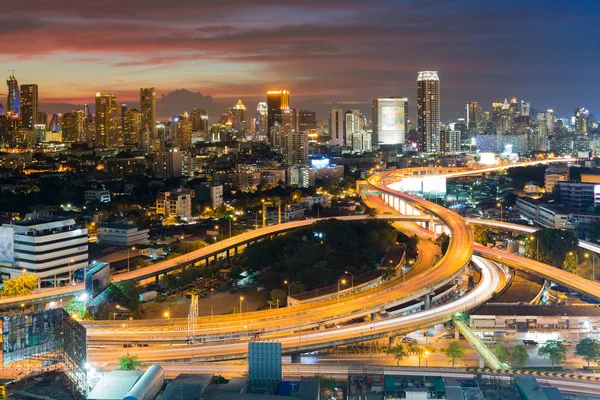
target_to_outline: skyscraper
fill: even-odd
[[[208,119],[207,112],[203,109],[194,108],[192,111],[192,132],[200,132],[200,136],[204,142],[209,142],[210,140],[209,134]]]
[[[176,122],[176,139],[175,141],[178,148],[184,149],[188,149],[192,147],[192,121],[190,120],[187,112],[185,112],[179,116]]]
[[[74,111],[63,114],[62,127],[62,138],[63,142],[85,142],[85,126],[86,116],[84,110],[74,110]]]
[[[479,107],[478,102],[469,102],[466,107],[467,113],[467,125],[469,130],[477,129],[478,125],[480,121],[479,112]]]
[[[153,139],[157,138],[156,119],[156,103],[155,90],[154,86],[149,88],[140,88],[140,106],[142,125],[142,131],[148,130],[150,132]]]
[[[95,145],[101,147],[108,147],[117,146],[122,143],[121,128],[121,108],[119,104],[117,104],[115,95],[108,93],[96,93],[96,111],[95,122],[96,130]]]
[[[14,75],[10,75],[7,81],[8,91],[7,102],[7,106],[6,113],[8,114],[19,115],[20,111],[20,92],[18,82]]]
[[[260,133],[258,134],[266,135],[269,129],[268,124],[268,107],[267,102],[259,102],[257,105],[257,115],[256,117],[257,125],[255,129]]]
[[[404,143],[406,140],[407,130],[408,102],[408,98],[398,98],[393,97],[389,98],[376,98],[372,100],[372,113],[373,129],[372,140],[373,148],[377,148],[381,145],[395,145]]]
[[[440,129],[439,125],[440,119],[440,83],[437,71],[423,71],[418,73],[417,84],[417,121],[418,147],[419,151],[426,152],[436,152],[440,151]]]
[[[298,113],[298,130],[301,132],[306,132],[317,129],[317,123],[316,112],[307,110],[300,110]]]
[[[342,108],[336,106],[330,110],[330,126],[331,144],[334,146],[344,146],[344,114]]]
[[[353,147],[353,134],[361,132],[361,122],[362,115],[360,110],[352,109],[354,110],[347,110],[345,113],[345,146],[351,148]]]
[[[273,126],[277,123],[282,126],[282,111],[288,109],[289,109],[289,91],[285,90],[275,90],[273,91],[267,91],[267,105],[268,117],[267,121],[268,133],[269,140],[271,140],[271,130]]]
[[[244,135],[247,129],[247,124],[248,120],[245,106],[240,99],[236,104],[233,109],[233,123],[232,128],[237,131],[240,135]]]
[[[548,109],[547,112],[547,116],[546,120],[547,124],[548,135],[552,136],[553,134],[554,136],[554,113],[553,109]]]
[[[141,122],[141,113],[138,109],[130,108],[125,111],[123,119],[124,129],[123,127],[125,141],[132,143],[137,143],[139,144],[143,142],[142,134],[140,136],[142,123]]]
[[[37,123],[38,103],[38,86],[35,84],[25,84],[20,86],[20,110],[23,128],[28,129],[33,129],[35,124]]]

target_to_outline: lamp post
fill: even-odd
[[[130,272],[130,250],[128,247],[127,252],[127,272]],[[130,249],[133,251],[137,248],[133,247]]]
[[[578,263],[579,265],[578,258],[578,254],[576,252],[572,252],[572,251],[568,253],[568,255],[573,257],[574,255],[575,261],[575,274],[578,275]]]
[[[595,256],[593,253],[591,257],[592,259],[592,268],[593,266],[592,275],[592,281],[595,282]],[[585,253],[584,256],[586,259],[590,257],[589,253]]]
[[[500,209],[500,221],[503,221],[503,207],[502,203],[498,202],[497,205]]]
[[[344,279],[338,279],[338,285],[337,298],[337,302],[339,305],[340,297],[340,283],[345,285],[346,284],[346,280]]]
[[[164,315],[169,321],[170,319],[170,315],[169,311],[168,311],[164,313]]]
[[[288,297],[291,297],[291,284],[288,280],[284,280],[284,284],[287,285],[288,289]]]
[[[211,324],[214,324],[214,313],[213,300],[213,296],[214,288],[211,288],[210,291],[211,310]]]
[[[240,296],[240,307],[239,311],[240,317],[240,324],[242,321],[242,303],[244,299],[244,297],[242,296]]]
[[[346,271],[343,273],[351,275],[351,292],[353,292],[353,273],[349,272],[350,271]]]
[[[217,232],[218,230],[218,239],[216,240],[220,240],[221,238],[221,233],[219,225],[215,225],[214,228]]]
[[[536,261],[540,262],[539,261],[539,238],[536,242],[537,249],[536,254]],[[530,236],[530,241],[533,241],[537,239],[533,236]]]
[[[228,218],[229,220],[229,238],[233,237],[232,236],[232,220],[235,221],[237,220],[237,218],[233,216],[232,216]]]

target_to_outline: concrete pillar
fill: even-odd
[[[278,224],[281,224],[281,203],[282,202],[278,201]]]
[[[301,364],[301,353],[295,353],[291,354],[291,363],[297,364]]]
[[[484,368],[485,366],[485,362],[482,356],[480,354],[479,359],[479,368]]]
[[[57,287],[57,277],[58,276],[54,275],[54,287]]]
[[[429,309],[431,306],[431,296],[432,295],[428,294],[424,296],[424,305],[425,309]]]
[[[371,321],[375,321],[376,319],[377,313],[371,313],[370,315],[370,319]]]
[[[455,329],[454,332],[454,337],[455,335],[454,339],[456,340],[460,340],[460,333],[458,329]]]
[[[262,226],[263,228],[266,227],[266,205],[263,201],[262,206]]]
[[[389,348],[391,348],[395,347],[398,343],[398,337],[389,337]]]
[[[435,232],[434,219],[433,215],[431,213],[429,216],[429,229],[431,232]]]
[[[234,256],[237,256],[238,254],[238,246],[235,246],[234,249]]]

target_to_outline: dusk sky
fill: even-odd
[[[335,102],[346,108],[358,107],[366,111],[371,97],[408,96],[411,119],[415,116],[416,78],[419,70],[436,70],[440,73],[442,121],[454,118],[467,101],[478,101],[488,111],[492,102],[516,96],[543,110],[554,107],[558,116],[571,116],[576,106],[583,106],[600,115],[600,1],[507,0],[499,1],[465,0],[313,0],[278,2],[267,0],[94,0],[16,0],[0,14],[1,63],[4,76],[13,68],[20,83],[38,83],[43,111],[69,111],[75,105],[92,102],[96,91],[115,92],[119,102],[139,102],[139,87],[156,86],[158,96],[183,88],[212,98],[180,91],[159,102],[159,117],[174,115],[201,104],[214,113],[240,99],[252,110],[265,96],[266,90],[279,87],[291,90],[291,106],[317,110],[320,118],[326,118],[326,110]],[[0,103],[5,103],[6,85],[2,85]]]

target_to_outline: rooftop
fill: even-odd
[[[593,305],[550,306],[526,305],[484,305],[471,315],[490,316],[560,316],[583,317],[600,317],[600,308]]]

